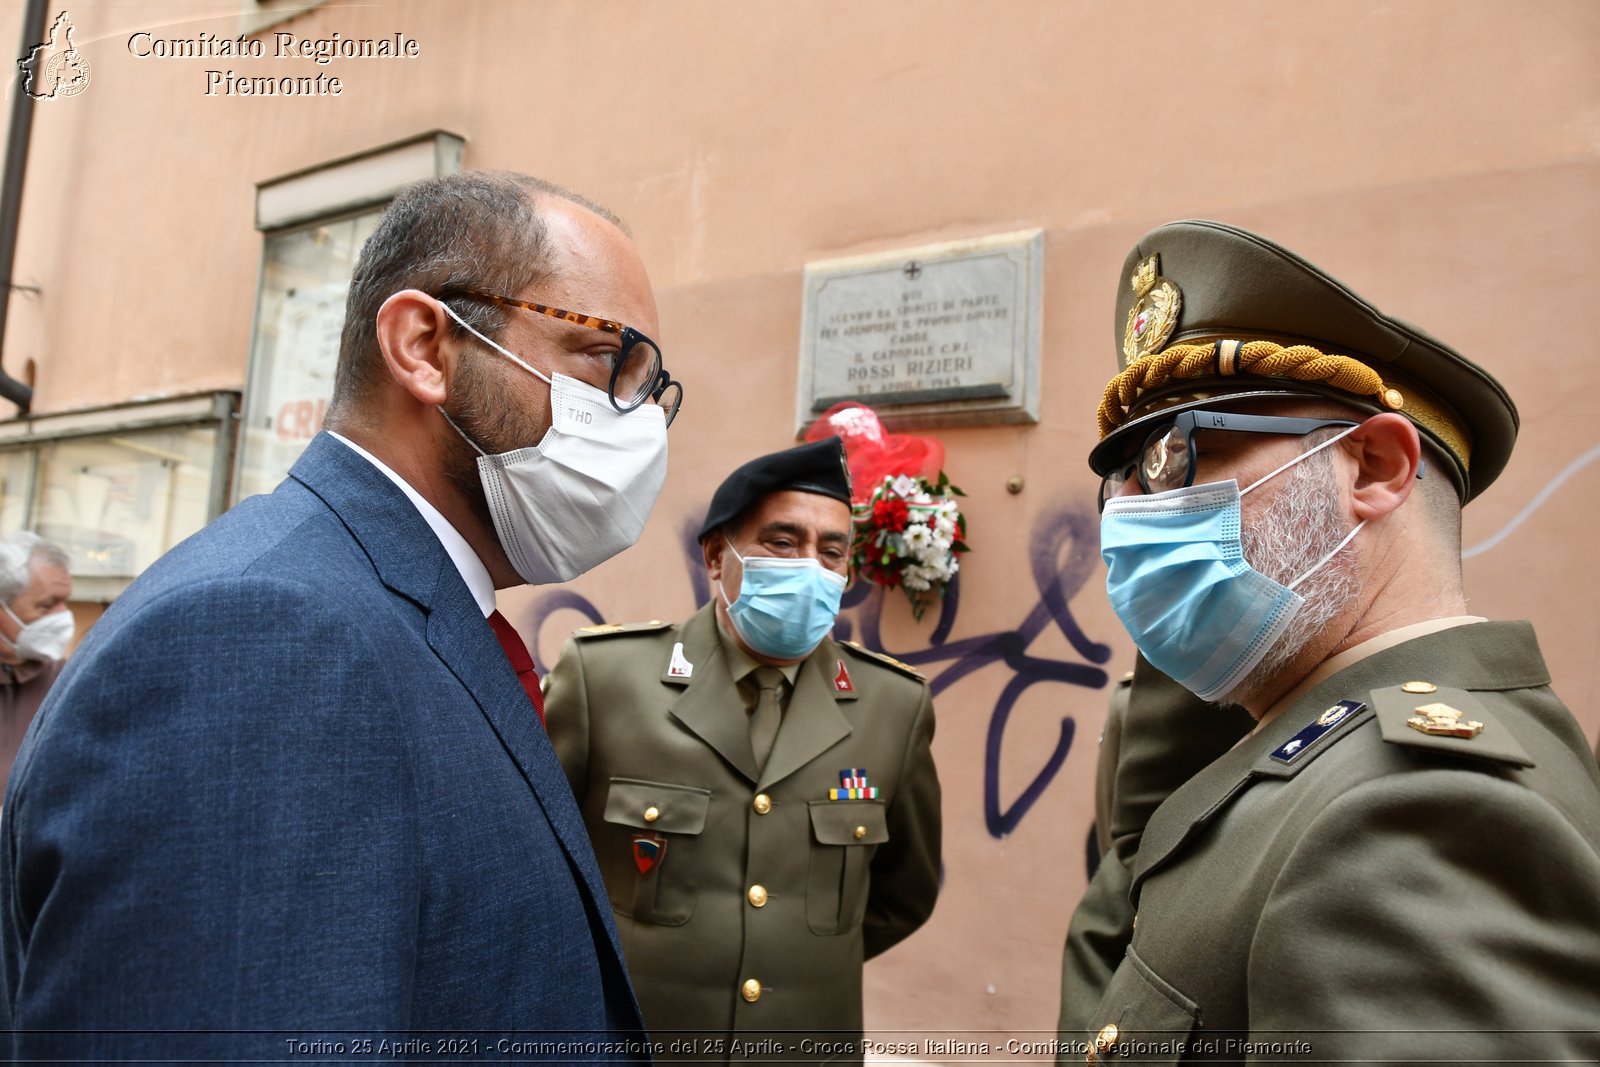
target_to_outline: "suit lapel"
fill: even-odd
[[[316,495],[336,514],[363,549],[384,585],[427,610],[442,582],[452,577],[465,593],[465,587],[444,549],[420,513],[400,489],[378,469],[341,442],[324,432],[316,436],[289,473]]]
[[[708,603],[683,626],[683,655],[693,666],[693,674],[668,711],[670,715],[714,750],[731,766],[753,783],[757,780],[757,767],[750,740],[749,715],[731,678],[729,667],[723,656],[712,605]],[[663,675],[663,682],[682,685],[682,681]]]
[[[757,788],[766,789],[807,765],[852,732],[849,723],[838,708],[833,669],[841,658],[831,639],[826,639],[801,665],[771,753],[760,777]]]
[[[488,624],[452,561],[416,507],[384,474],[348,447],[324,433],[315,438],[290,473],[331,507],[365,551],[386,587],[416,603],[426,615],[425,635],[428,645],[467,691],[534,794],[565,853],[581,876],[592,908],[600,915],[610,914],[602,882],[580,813],[545,732],[538,724],[535,711]],[[611,923],[604,923],[620,958]]]

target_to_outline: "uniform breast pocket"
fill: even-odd
[[[834,935],[848,932],[861,924],[866,905],[870,860],[876,846],[889,840],[884,802],[878,801],[841,801],[820,800],[808,802],[813,838],[810,853],[806,902],[808,926],[815,935]]]
[[[1109,985],[1095,1017],[1094,1028],[1087,1036],[1096,1054],[1097,1063],[1135,1062],[1176,1065],[1189,1049],[1199,1017],[1198,1004],[1157,975],[1130,947]],[[1218,1049],[1195,1049],[1203,1053]]]
[[[593,842],[614,910],[637,921],[665,925],[682,925],[693,915],[697,893],[692,856],[685,855],[705,829],[711,796],[708,790],[682,785],[618,778],[611,779],[603,818],[608,825],[606,840]]]

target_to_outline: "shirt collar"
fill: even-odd
[[[496,610],[494,586],[489,572],[467,542],[440,512],[397,473],[368,451],[336,432],[327,432],[373,465],[399,488],[417,509],[446,551],[485,618]]]

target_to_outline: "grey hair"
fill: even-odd
[[[9,604],[31,583],[33,569],[41,565],[57,567],[64,571],[69,570],[69,557],[60,547],[30,531],[19,531],[0,536],[0,603]]]

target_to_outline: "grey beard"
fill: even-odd
[[[1243,528],[1241,539],[1246,561],[1257,571],[1285,586],[1306,574],[1339,545],[1349,531],[1341,507],[1332,460],[1326,450],[1313,455],[1282,476],[1288,479],[1262,513]],[[1306,602],[1242,684],[1221,699],[1227,702],[1244,703],[1262,692],[1302,655],[1308,645],[1355,600],[1359,592],[1356,574],[1344,553],[1334,557],[1294,589]]]

